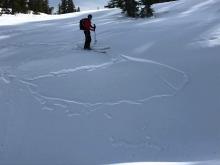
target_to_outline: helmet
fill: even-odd
[[[89,19],[92,19],[92,15],[90,13],[88,16]]]

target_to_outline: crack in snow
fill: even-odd
[[[13,75],[12,75],[8,73],[5,71],[0,70],[0,80],[1,80],[6,84],[8,84],[17,76]]]
[[[42,109],[45,110],[50,110],[61,109],[65,110],[65,111],[69,117],[74,116],[80,116],[82,113],[87,114],[96,111],[100,109],[104,106],[114,106],[122,104],[138,105],[142,105],[144,103],[153,99],[156,99],[166,97],[171,97],[175,96],[177,92],[181,90],[187,83],[189,81],[188,77],[185,72],[182,71],[168,65],[164,64],[151,60],[131,57],[121,54],[118,57],[119,60],[112,60],[112,61],[96,65],[87,65],[74,68],[70,69],[65,69],[58,71],[48,73],[50,74],[41,75],[36,77],[30,78],[24,80],[20,80],[20,82],[26,86],[33,97],[42,105]],[[153,95],[148,97],[135,100],[124,99],[115,101],[113,102],[95,102],[95,103],[79,101],[75,100],[71,100],[43,95],[41,94],[37,91],[38,85],[33,83],[29,82],[30,81],[38,80],[44,78],[48,78],[56,76],[61,76],[78,71],[94,71],[100,69],[104,69],[111,66],[115,64],[115,63],[128,62],[128,61],[133,62],[145,63],[152,64],[167,68],[173,71],[183,75],[184,80],[179,87],[176,86],[161,76],[160,77],[161,80],[169,87],[174,90],[174,92],[169,94],[159,94]],[[108,119],[112,118],[105,114],[105,115]],[[74,104],[75,106],[72,105]]]
[[[43,78],[58,77],[62,77],[64,75],[75,72],[80,71],[94,71],[98,69],[104,69],[112,65],[113,63],[114,65],[114,61],[110,61],[112,62],[107,62],[102,64],[96,65],[90,65],[80,66],[75,68],[65,69],[53,72],[51,72],[48,74],[41,75],[36,77],[26,79],[26,80],[31,81],[38,80]]]

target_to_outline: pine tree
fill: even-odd
[[[149,17],[153,16],[153,9],[151,7],[152,4],[165,2],[174,1],[176,0],[110,0],[107,6],[104,7],[112,8],[117,7],[121,8],[124,13],[125,13],[130,17]]]
[[[50,14],[49,7],[49,5],[48,0],[44,0],[42,4],[42,12],[48,14]]]
[[[61,8],[61,4],[59,2],[58,7],[58,14],[62,14]]]
[[[36,14],[41,13],[51,14],[53,8],[51,8],[50,9],[48,0],[29,0],[28,6],[29,10],[33,11],[35,15]]]
[[[28,7],[29,5],[29,10],[33,11],[34,14],[38,14],[41,10],[39,9],[41,9],[40,4],[41,6],[40,0],[29,0]]]
[[[2,8],[9,9],[13,10],[12,11],[12,14],[19,13],[27,13],[29,9],[30,10],[34,11],[36,14],[40,12],[50,14],[52,12],[53,8],[50,8],[49,5],[48,0],[0,0],[0,4]]]
[[[11,1],[7,0],[0,0],[0,8],[2,8],[0,12],[0,16],[2,13],[6,13],[10,14],[11,12],[9,8],[11,8]]]
[[[124,0],[117,0],[117,7],[122,8],[124,3]]]
[[[80,7],[78,7],[76,11],[76,12],[80,12]]]
[[[28,10],[27,5],[27,0],[11,0],[10,4],[11,4],[12,13],[14,14],[17,13],[27,13]]]
[[[141,18],[145,17],[149,17],[153,16],[153,9],[151,7],[152,3],[153,5],[153,0],[142,0],[140,1],[140,5],[145,6],[141,8],[140,9],[140,17],[143,17]]]
[[[117,0],[110,0],[107,6],[109,8],[113,8],[117,7]]]
[[[54,7],[49,7],[49,13],[47,14],[52,14],[54,9]]]
[[[138,2],[134,0],[125,0],[125,9],[128,16],[132,17],[136,17],[137,16],[138,8]]]
[[[3,8],[3,5],[5,0],[0,0],[0,8]]]
[[[12,8],[12,1],[10,0],[1,0],[0,2],[0,6],[2,9],[2,11],[7,12],[5,13],[9,12],[9,8]]]
[[[61,8],[60,9],[61,13],[60,14],[68,13],[67,12],[66,6],[67,6],[66,0],[61,0],[61,7],[60,5]]]
[[[76,12],[75,6],[72,0],[61,0],[61,3],[59,3],[58,8],[58,12],[59,14],[63,14],[67,13]]]
[[[121,8],[122,6],[123,0],[110,0],[107,6],[105,7],[112,8]]]
[[[72,0],[67,0],[67,13],[77,12],[76,11],[75,6]]]

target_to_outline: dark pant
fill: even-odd
[[[84,31],[85,36],[85,40],[84,49],[90,49],[91,38],[90,31]]]

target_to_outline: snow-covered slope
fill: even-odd
[[[93,13],[94,22],[97,26],[96,38],[97,42],[93,47],[111,46],[110,50],[105,54],[92,51],[84,51],[79,48],[83,45],[84,37],[78,26],[79,19],[85,17],[88,13],[69,14],[65,17],[53,16],[43,21],[38,16],[38,22],[26,22],[29,18],[21,24],[21,16],[7,17],[7,22],[5,21],[6,16],[0,17],[0,165],[62,165],[66,164],[83,165],[109,164],[131,162],[149,162],[145,164],[169,164],[169,162],[187,162],[182,164],[212,164],[218,165],[220,157],[220,130],[219,126],[220,108],[219,98],[220,94],[220,56],[220,20],[219,16],[220,6],[220,0],[180,0],[176,2],[154,5],[156,12],[155,18],[145,19],[133,19],[122,16],[119,9],[104,10]],[[20,18],[16,25],[15,18]]]

